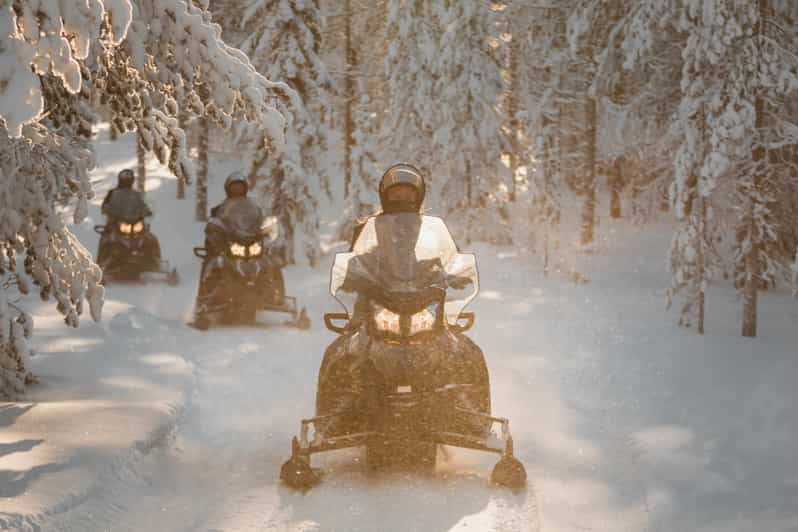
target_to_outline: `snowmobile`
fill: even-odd
[[[320,368],[316,399],[316,417],[302,420],[299,436],[292,439],[292,455],[279,472],[282,480],[290,487],[304,491],[321,481],[321,471],[310,466],[312,454],[358,446],[364,450],[367,470],[433,471],[439,444],[493,452],[502,456],[492,471],[491,481],[515,490],[526,486],[526,470],[515,457],[508,419],[491,416],[489,376],[483,353],[478,346],[463,333],[473,326],[475,314],[462,311],[478,292],[478,278],[475,255],[460,253],[442,219],[410,213],[376,215],[367,221],[350,252],[337,254],[331,272],[331,292],[347,312],[324,314],[325,326],[340,336],[327,348]]]
[[[301,329],[309,329],[310,322],[305,309],[298,309],[296,298],[286,295],[282,268],[287,264],[284,240],[279,237],[277,218],[252,216],[247,210],[235,210],[223,221],[214,218],[211,223],[220,224],[219,230],[222,235],[221,250],[211,256],[205,247],[194,247],[194,255],[204,260],[194,322],[189,324],[201,330],[207,330],[213,323],[258,325],[256,315],[259,310],[290,314],[290,319],[283,324]]]
[[[114,214],[105,225],[96,225],[94,231],[101,235],[98,247],[97,262],[103,271],[103,280],[139,281],[148,274],[160,275],[170,285],[176,285],[179,281],[177,270],[170,267],[168,262],[161,259],[160,245],[157,238],[151,231],[146,219],[149,212],[142,211],[141,205],[134,202],[126,203],[119,202],[114,208]]]

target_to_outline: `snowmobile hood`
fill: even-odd
[[[478,278],[475,255],[460,253],[447,227],[441,218],[413,213],[398,213],[376,216],[369,219],[355,242],[350,253],[337,253],[331,276],[331,292],[352,316],[354,302],[358,294],[385,298],[395,294],[408,295],[425,292],[432,288],[439,288],[446,291],[445,313],[450,323],[454,323],[464,308],[478,293]]]
[[[246,197],[228,198],[222,205],[217,215],[218,218],[222,221],[226,231],[235,238],[242,240],[254,239],[260,235],[261,227],[264,217],[262,209],[254,202],[250,199]]]

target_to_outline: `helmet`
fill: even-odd
[[[118,174],[118,188],[132,188],[134,181],[135,176],[131,169],[122,169]]]
[[[387,213],[404,212],[419,212],[421,208],[425,195],[426,189],[425,181],[420,171],[415,167],[411,165],[402,163],[391,166],[383,175],[380,181],[379,188],[379,195],[383,211]],[[397,199],[390,199],[387,194],[390,189],[401,186],[404,188],[409,187],[415,190],[415,199],[410,199],[401,198]]]
[[[247,180],[241,172],[234,172],[229,175],[225,181],[224,186],[225,192],[228,197],[245,196],[248,192],[249,184]],[[237,183],[243,185],[243,194],[234,194],[235,190],[231,190],[232,186]]]

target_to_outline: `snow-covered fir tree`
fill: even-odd
[[[94,195],[87,175],[95,163],[85,136],[91,117],[86,112],[89,104],[110,105],[115,119],[129,129],[140,126],[153,137],[150,146],[177,174],[186,170],[179,144],[182,132],[172,124],[177,108],[171,97],[176,85],[201,84],[209,88],[205,98],[195,98],[195,109],[226,126],[239,117],[259,124],[276,144],[282,144],[284,120],[273,104],[276,98],[290,98],[290,90],[257,74],[244,55],[221,42],[218,29],[201,10],[181,0],[165,0],[60,2],[49,0],[15,1],[0,5],[0,234],[2,251],[0,309],[0,397],[14,397],[31,378],[26,361],[32,324],[19,299],[29,291],[27,277],[35,283],[43,299],[53,297],[68,326],[77,326],[86,301],[94,319],[100,319],[103,294],[100,271],[88,252],[68,229],[54,201],[74,198],[73,220],[78,224],[87,215],[87,202]],[[160,108],[148,108],[147,91],[159,94]],[[183,67],[166,75],[162,70],[179,64]],[[18,271],[17,258],[23,261],[26,276]],[[101,103],[95,96],[101,92],[107,96]],[[176,60],[164,63],[173,53]]]
[[[679,104],[669,124],[670,136],[681,140],[674,162],[674,180],[671,186],[671,197],[676,215],[683,223],[673,242],[670,255],[673,275],[671,295],[681,291],[686,296],[681,319],[683,323],[701,322],[706,287],[712,268],[714,232],[730,224],[733,228],[731,258],[743,302],[743,335],[756,335],[757,290],[789,271],[789,263],[793,260],[794,246],[781,243],[778,235],[793,234],[783,228],[795,226],[795,211],[785,199],[794,188],[790,174],[790,158],[780,156],[795,143],[795,115],[773,111],[789,109],[788,102],[795,98],[798,63],[789,46],[796,36],[796,6],[790,2],[762,0],[735,2],[728,0],[657,2],[653,0],[637,4],[630,13],[627,28],[627,62],[646,61],[664,33],[684,39],[679,45],[681,60]],[[731,215],[719,221],[716,207],[721,197]]]
[[[386,93],[389,105],[387,120],[383,122],[382,136],[386,157],[392,161],[406,162],[430,168],[443,159],[435,153],[432,136],[432,125],[439,119],[440,105],[436,105],[435,80],[436,57],[441,36],[441,32],[435,8],[436,3],[429,0],[389,0],[386,30],[387,48],[385,62]]]
[[[248,171],[265,207],[280,219],[288,240],[291,260],[295,258],[294,245],[302,241],[303,253],[314,264],[318,255],[318,201],[330,189],[326,158],[330,132],[328,126],[333,103],[333,82],[321,57],[323,21],[317,0],[236,0],[220,3],[212,8],[224,27],[224,37],[245,52],[259,71],[267,77],[284,80],[296,93],[300,104],[282,111],[290,120],[284,148],[267,151],[258,130],[252,130],[241,137],[250,160]]]
[[[462,0],[435,3],[436,18],[442,31],[439,47],[435,51],[433,95],[438,108],[428,127],[432,130],[435,163],[448,162],[449,176],[441,191],[441,201],[452,220],[452,226],[461,228],[461,236],[465,241],[474,240],[508,243],[511,238],[506,209],[508,194],[507,184],[501,180],[499,169],[502,151],[508,146],[502,127],[502,111],[499,107],[500,96],[505,92],[498,50],[502,42],[499,38],[501,12],[491,4],[478,0]]]

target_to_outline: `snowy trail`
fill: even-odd
[[[165,443],[131,466],[129,474],[116,479],[99,498],[90,501],[50,523],[53,530],[200,530],[475,530],[537,530],[533,490],[519,497],[487,486],[486,478],[493,460],[467,454],[461,464],[447,464],[437,478],[426,479],[398,477],[366,478],[358,469],[356,452],[342,452],[316,461],[329,472],[323,484],[304,497],[281,486],[277,477],[281,463],[288,457],[290,438],[298,428],[300,418],[312,414],[316,374],[323,350],[333,336],[321,330],[317,314],[313,330],[224,328],[202,333],[173,323],[178,343],[192,347],[185,354],[194,366],[198,387],[177,429]],[[321,271],[313,273],[319,280],[305,285],[305,290],[320,290],[321,294],[302,301],[323,307],[325,274]],[[125,295],[146,303],[157,288],[151,287]],[[180,286],[181,295],[191,289]]]
[[[798,310],[788,295],[780,292],[762,293],[761,337],[753,341],[739,338],[739,315],[731,291],[711,286],[706,336],[677,328],[674,317],[664,309],[665,250],[671,227],[651,225],[644,232],[623,223],[601,227],[602,242],[596,254],[572,257],[564,269],[575,267],[592,281],[578,286],[563,272],[542,276],[539,258],[515,249],[477,246],[482,292],[471,307],[478,319],[470,335],[485,352],[490,373],[494,414],[510,418],[518,457],[526,464],[531,487],[518,497],[487,484],[495,456],[453,449],[433,478],[367,477],[360,472],[357,452],[328,453],[313,461],[328,472],[322,484],[304,496],[281,487],[277,477],[301,418],[312,415],[318,370],[325,346],[335,337],[323,328],[322,313],[340,310],[327,292],[330,255],[315,269],[297,267],[286,270],[287,290],[309,309],[312,330],[229,328],[200,332],[185,326],[191,312],[199,265],[190,248],[201,243],[202,225],[192,220],[192,202],[173,200],[173,179],[152,177],[147,195],[157,210],[153,228],[161,240],[164,254],[181,271],[181,285],[111,285],[107,304],[131,306],[130,319],[157,324],[193,369],[195,388],[174,431],[157,446],[118,469],[92,497],[47,520],[41,529],[62,531],[141,530],[196,531],[432,531],[471,530],[569,532],[585,531],[788,531],[798,529],[798,464],[797,358]],[[91,225],[100,221],[94,204],[91,219],[75,230],[90,250],[97,247]],[[123,166],[117,153],[101,151],[101,167],[111,174]],[[136,346],[142,331],[119,326],[115,331],[131,346]],[[211,203],[222,193],[218,181],[211,189]],[[108,181],[99,183],[97,204]]]
[[[310,310],[312,330],[223,328],[204,333],[183,326],[194,293],[196,269],[183,265],[184,282],[178,288],[117,286],[111,295],[166,320],[194,370],[198,387],[173,435],[109,484],[101,495],[50,521],[45,530],[169,530],[408,531],[485,530],[552,531],[793,530],[797,471],[792,459],[798,418],[792,408],[796,370],[790,333],[797,312],[782,295],[767,296],[769,317],[756,359],[751,358],[752,347],[723,326],[734,322],[733,309],[715,311],[711,325],[718,333],[702,338],[675,328],[662,309],[657,242],[649,256],[608,259],[599,253],[581,266],[594,281],[580,287],[555,274],[545,280],[527,256],[488,247],[477,248],[484,291],[473,307],[478,317],[472,336],[485,350],[491,377],[494,413],[510,418],[518,456],[527,466],[531,488],[518,497],[486,485],[494,457],[455,449],[433,479],[394,477],[368,478],[359,471],[356,452],[332,453],[313,462],[328,471],[324,482],[305,496],[280,487],[277,477],[300,419],[312,414],[317,373],[323,351],[333,336],[322,328],[320,314],[337,308],[326,292],[327,268],[287,270],[287,285]],[[651,238],[633,231],[624,238]]]

